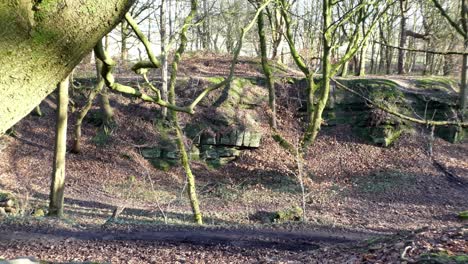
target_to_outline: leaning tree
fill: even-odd
[[[1,0],[0,8],[0,95],[0,135],[13,125],[24,117],[50,93],[55,90],[58,83],[66,77],[85,55],[91,51],[98,41],[121,21],[124,15],[135,0],[97,0],[75,1],[53,0],[44,1],[38,0]]]

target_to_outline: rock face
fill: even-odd
[[[235,78],[229,90],[220,91],[216,94],[211,94],[201,102],[201,106],[194,117],[190,119],[190,123],[185,123],[184,132],[191,144],[188,148],[191,160],[205,161],[210,167],[220,167],[234,160],[240,156],[241,152],[260,147],[263,134],[260,130],[260,123],[259,108],[267,99],[264,88],[256,84],[256,80],[241,78]],[[163,170],[167,170],[179,162],[179,154],[176,146],[171,138],[172,130],[160,126],[159,131],[168,130],[161,134],[168,135],[158,146],[149,147],[142,150],[142,155],[156,167]],[[197,87],[221,81],[221,79],[213,78],[196,80]],[[189,80],[189,88],[182,91],[188,95],[198,92],[190,90],[191,85]]]
[[[218,167],[226,164],[234,160],[241,155],[241,151],[260,147],[262,134],[258,132],[246,130],[234,130],[228,133],[211,135],[209,134],[203,134],[197,137],[192,141],[192,145],[189,154],[192,160],[204,161],[209,165],[213,167]],[[167,170],[172,166],[179,163],[179,154],[175,145],[171,144],[167,146],[156,146],[143,149],[141,153],[147,159],[156,167],[163,170]]]
[[[211,94],[201,102],[196,114],[189,122],[184,124],[184,132],[190,143],[188,148],[192,160],[204,161],[212,167],[218,167],[226,164],[236,159],[243,151],[260,147],[262,136],[260,126],[268,122],[263,109],[267,102],[267,91],[261,80],[241,78],[236,78],[229,89]],[[344,79],[340,82],[375,102],[379,103],[406,115],[439,120],[456,119],[456,108],[457,96],[452,87],[455,84],[442,78],[437,79],[431,78],[405,80],[405,86],[395,81],[383,79]],[[332,86],[329,102],[324,113],[324,126],[332,126],[340,124],[348,124],[352,126],[353,132],[371,143],[385,147],[389,146],[397,140],[405,130],[413,129],[414,124],[404,121],[378,109],[372,107],[362,98]],[[142,155],[160,169],[167,170],[172,166],[178,163],[179,154],[168,130],[162,134],[168,135],[159,145],[143,149]],[[305,95],[300,93],[304,91],[305,80],[289,78],[287,82],[293,87],[284,87],[283,92],[288,93],[288,103],[297,102],[299,112],[305,111]],[[180,92],[182,98],[192,96],[200,91],[200,87],[222,81],[218,78],[207,78],[203,79],[190,79],[186,87]],[[451,142],[458,142],[464,139],[465,131],[456,127],[439,127],[435,131],[436,135]]]
[[[422,119],[426,118],[430,120],[457,120],[457,94],[452,87],[457,84],[448,79],[431,77],[433,78],[425,78],[405,80],[405,87],[395,81],[383,79],[348,79],[340,80],[341,83],[365,96],[373,101],[383,104],[387,107],[409,116],[417,116]],[[368,105],[365,100],[341,89],[334,87],[331,92],[330,99],[324,114],[325,123],[329,126],[341,124],[348,124],[352,126],[354,133],[374,144],[387,147],[397,140],[404,131],[413,128],[414,124],[400,119]],[[468,132],[458,127],[436,127],[435,135],[448,141],[454,143],[460,142],[464,139]]]
[[[378,109],[372,108],[362,99],[345,91],[334,88],[331,97],[332,99],[327,109],[327,113],[332,113],[336,118],[331,121],[348,123],[352,125],[355,133],[373,144],[386,147],[390,145],[399,138],[403,131],[408,128],[409,124]],[[343,81],[345,85],[357,91],[373,101],[380,103],[397,110],[402,113],[411,115],[407,105],[405,104],[406,100],[405,96],[402,91],[398,89],[396,83],[386,80],[375,79],[371,80],[365,79],[356,79]],[[352,115],[351,119],[345,119],[348,115]]]
[[[11,194],[7,193],[1,193],[0,191],[0,219],[7,217],[11,215],[15,215],[17,212],[16,203],[14,198]]]

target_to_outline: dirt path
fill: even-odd
[[[297,232],[273,230],[243,229],[212,229],[189,227],[184,227],[171,230],[122,232],[102,230],[96,231],[81,230],[73,231],[56,229],[52,230],[25,230],[21,228],[14,228],[0,231],[0,258],[11,259],[21,256],[28,256],[48,262],[57,263],[87,263],[91,262],[108,263],[257,263],[322,263],[320,255],[335,249],[342,253],[341,248],[348,248],[361,243],[372,236],[371,234],[342,231],[311,231]]]
[[[205,247],[218,246],[233,246],[239,248],[254,248],[258,249],[265,248],[288,251],[302,251],[313,250],[319,248],[318,243],[336,244],[351,243],[362,241],[371,237],[371,235],[362,233],[352,232],[342,232],[312,231],[300,232],[257,230],[205,230],[187,229],[185,230],[138,231],[125,233],[126,232],[104,231],[79,231],[57,230],[52,232],[42,231],[0,231],[0,244],[16,243],[20,242],[33,243],[40,241],[46,241],[54,243],[74,241],[125,241],[130,243],[135,241],[146,242],[152,242],[176,244],[189,244],[193,246],[201,246]]]

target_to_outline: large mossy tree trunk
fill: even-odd
[[[328,0],[324,0],[322,9],[323,23],[323,30],[322,41],[323,45],[322,66],[322,78],[321,82],[322,88],[321,88],[319,97],[314,110],[312,114],[312,118],[309,122],[302,144],[303,152],[314,142],[320,130],[322,122],[322,115],[328,101],[330,90],[330,81],[333,76],[331,72],[331,61],[332,39],[332,33],[329,29],[329,26],[332,22],[332,14],[331,5]]]
[[[49,206],[49,216],[63,217],[64,194],[65,180],[65,172],[66,150],[67,132],[68,110],[69,94],[68,96],[69,84],[69,77],[67,77],[62,81],[61,81],[58,88],[57,111],[56,121],[55,140],[54,160],[53,167],[52,179],[50,187]]]
[[[103,0],[69,1],[56,0],[42,1],[18,0],[2,0],[0,6],[0,135],[29,113],[50,93],[56,88],[57,83],[64,79],[81,60],[90,52],[97,42],[119,22],[135,0]]]

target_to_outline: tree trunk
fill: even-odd
[[[376,73],[374,71],[375,68],[375,64],[378,58],[375,58],[376,52],[376,46],[374,42],[373,41],[371,48],[371,52],[370,69],[370,73],[372,74]],[[378,57],[378,54],[377,55]]]
[[[176,143],[181,156],[181,162],[186,174],[187,182],[187,190],[193,214],[194,220],[197,224],[203,224],[203,220],[196,191],[195,178],[191,170],[187,152],[184,143],[184,136],[180,127],[177,112],[173,110],[170,111],[172,124],[174,126],[177,137],[176,138]],[[185,50],[188,42],[187,35],[188,27],[192,22],[197,10],[197,2],[194,0],[191,1],[191,11],[184,21],[183,28],[180,34],[180,44],[174,56],[174,59],[171,66],[171,75],[168,94],[170,104],[176,104],[176,94],[175,89],[177,77],[177,73],[178,65]]]
[[[167,29],[166,12],[166,8],[167,4],[166,0],[161,0],[160,13],[160,27],[161,49],[161,77],[162,81],[161,88],[161,96],[164,101],[168,101],[168,67],[166,47],[167,43]],[[163,107],[162,106],[161,111],[163,118],[167,118],[167,108]]]
[[[56,126],[54,159],[52,179],[50,188],[49,205],[49,216],[63,217],[64,192],[65,184],[65,171],[66,151],[68,108],[68,104],[69,98],[68,94],[69,84],[69,79],[67,76],[59,85],[58,89],[57,110]]]
[[[78,115],[77,119],[75,123],[73,135],[73,143],[72,147],[71,152],[76,154],[81,152],[81,146],[82,124],[84,119],[91,108],[94,100],[98,93],[101,91],[105,84],[103,79],[101,79],[94,90],[91,92],[89,96],[86,104],[80,111]]]
[[[202,33],[202,47],[204,51],[208,51],[212,48],[210,46],[211,42],[210,17],[208,7],[208,0],[203,0],[203,13],[205,17],[204,21],[203,19],[202,28],[203,28]]]
[[[108,88],[104,86],[101,91],[100,96],[100,103],[101,111],[103,115],[103,123],[106,127],[114,122],[114,115],[112,107],[110,103],[109,97]]]
[[[368,44],[368,41],[365,41],[362,47],[359,63],[360,63],[359,68],[359,76],[365,76],[366,62],[366,56]]]
[[[468,88],[467,90],[468,82],[468,55],[463,55],[463,61],[461,75],[461,82],[460,93],[459,102],[460,108],[462,115],[463,120],[467,119],[466,115],[467,109],[467,102],[466,102],[468,94]],[[468,47],[468,40],[465,40],[465,51]]]
[[[393,48],[387,47],[386,46],[385,52],[386,60],[385,58],[386,66],[386,74],[390,74],[392,73],[392,69],[393,53]]]
[[[407,23],[406,11],[406,7],[407,1],[403,0],[400,0],[400,10],[401,14],[400,29],[400,36],[399,47],[405,48],[407,39],[406,23]],[[399,49],[398,54],[398,74],[404,74],[405,72],[406,51],[403,49]]]
[[[275,84],[272,73],[271,69],[268,63],[267,50],[267,46],[264,25],[264,12],[262,11],[259,15],[257,20],[258,24],[258,31],[260,42],[260,49],[262,65],[263,71],[266,78],[266,82],[269,93],[269,104],[271,112],[270,124],[272,128],[277,129],[276,108],[276,103]]]
[[[343,64],[342,69],[340,76],[343,77],[347,77],[349,68],[349,61],[347,61]]]
[[[379,63],[377,71],[378,73],[382,73],[384,68],[384,65],[386,65],[386,56],[385,47],[382,45],[380,45],[379,52],[380,56],[379,54],[380,60],[379,58]]]
[[[312,113],[309,113],[312,117],[309,122],[301,148],[303,153],[307,150],[308,146],[314,142],[320,130],[322,121],[322,114],[327,104],[330,91],[331,67],[332,34],[328,28],[332,20],[332,12],[329,0],[323,0],[322,14],[324,23],[323,26],[323,31],[322,39],[323,45],[322,68],[322,77],[320,95]],[[313,83],[312,75],[309,81]],[[313,90],[313,85],[308,88]],[[313,91],[309,91],[311,94]]]
[[[99,96],[100,102],[101,111],[103,115],[103,122],[104,126],[109,126],[113,121],[114,115],[112,107],[111,107],[109,98],[108,89],[105,85],[100,90]],[[102,80],[101,71],[103,64],[100,60],[96,60],[96,64],[97,78],[99,84]],[[109,36],[107,35],[104,37],[105,41],[105,49],[108,50],[109,48]]]
[[[129,28],[128,23],[124,20],[122,20],[121,25],[121,47],[120,58],[122,65],[122,66],[126,67],[127,66],[128,58],[128,53],[129,51],[127,45],[127,39],[129,35]]]
[[[33,11],[33,1],[19,0],[2,0],[0,4],[0,33],[0,95],[0,135],[29,113],[50,93],[55,89],[57,84],[67,76],[72,70],[92,49],[96,43],[120,21],[134,0],[107,0],[67,1],[65,5],[63,1],[36,1],[36,6]]]

